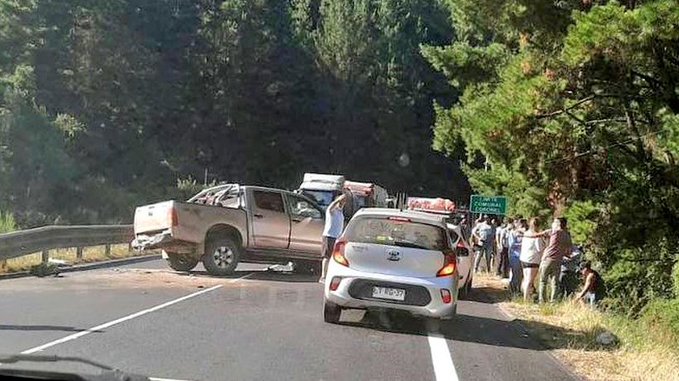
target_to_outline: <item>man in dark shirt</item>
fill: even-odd
[[[604,283],[599,273],[591,268],[591,262],[584,262],[582,266],[581,273],[585,282],[582,291],[577,295],[576,299],[593,307],[603,298],[605,291]]]
[[[545,301],[547,285],[550,285],[550,294],[549,301],[554,303],[558,290],[558,282],[562,259],[566,257],[570,258],[572,251],[572,243],[570,234],[567,229],[567,220],[562,217],[554,219],[552,226],[552,230],[541,233],[549,237],[549,243],[546,249],[544,250],[540,267],[539,300],[541,303]]]

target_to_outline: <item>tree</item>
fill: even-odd
[[[631,277],[641,275],[637,270],[615,279],[614,295],[625,295],[633,287],[638,297],[635,311],[651,297],[667,295],[671,264],[677,258],[674,239],[666,240],[677,227],[679,199],[675,164],[676,126],[677,31],[675,27],[679,11],[674,2],[659,0],[622,4],[605,2],[590,7],[590,3],[568,2],[555,3],[506,1],[495,7],[486,7],[484,2],[474,9],[468,1],[454,1],[456,30],[464,31],[465,40],[446,47],[425,48],[424,53],[434,65],[448,75],[452,84],[464,90],[459,104],[450,108],[438,107],[434,147],[453,154],[461,141],[465,144],[469,165],[466,170],[472,184],[483,191],[508,194],[513,202],[513,211],[527,215],[552,213],[560,214],[589,200],[598,206],[598,213],[573,213],[596,220],[596,229],[588,242],[605,268],[636,268],[629,264],[653,255],[658,261],[640,269],[657,275],[652,283],[630,283]],[[489,163],[488,170],[478,168],[479,158]],[[540,6],[540,12],[531,11],[531,6]]]

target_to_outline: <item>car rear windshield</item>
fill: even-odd
[[[448,236],[443,228],[433,225],[408,221],[379,217],[363,217],[351,221],[348,225],[344,237],[350,242],[370,243],[423,249],[432,250],[443,251],[449,247]]]

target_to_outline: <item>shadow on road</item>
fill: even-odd
[[[412,317],[408,314],[393,312],[367,311],[360,321],[341,321],[341,325],[393,333],[427,336],[431,332],[436,332],[449,340],[482,344],[486,345],[534,350],[543,350],[560,348],[581,349],[592,349],[592,336],[597,333],[596,328],[587,332],[570,330],[534,321],[513,320],[509,321],[462,314],[458,314],[453,320],[447,321],[430,320]],[[565,338],[561,340],[545,340],[543,335]],[[543,345],[547,341],[549,346]]]
[[[474,287],[466,300],[483,303],[496,303],[501,301],[505,301],[510,299],[510,293],[506,290],[496,288],[492,287]]]
[[[55,331],[76,332],[80,332],[87,331],[87,329],[82,329],[74,327],[68,326],[39,325],[0,325],[0,330],[34,331]],[[91,331],[92,332],[99,333],[104,332],[99,330]]]
[[[318,283],[319,275],[308,274],[285,271],[261,270],[237,270],[232,274],[227,276],[219,277],[208,274],[207,271],[196,270],[188,273],[184,272],[177,272],[175,273],[181,276],[194,277],[202,277],[222,279],[234,279],[246,277],[251,280],[258,280],[276,282],[307,283]]]
[[[229,275],[221,276],[210,275],[207,271],[203,270],[193,270],[189,272],[183,272],[177,271],[173,272],[180,276],[191,277],[200,277],[220,279],[234,279],[241,278],[248,275],[248,278],[251,278],[250,274],[255,273],[261,271],[245,270],[237,270],[233,272],[233,273]]]
[[[260,271],[262,272],[257,272],[252,275],[248,277],[248,279],[255,280],[261,280],[277,282],[309,283],[318,283],[319,275],[308,274],[289,272],[265,271]]]

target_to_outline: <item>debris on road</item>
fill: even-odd
[[[281,272],[293,272],[295,268],[294,264],[293,262],[289,262],[285,265],[273,265],[268,267],[266,271]]]

